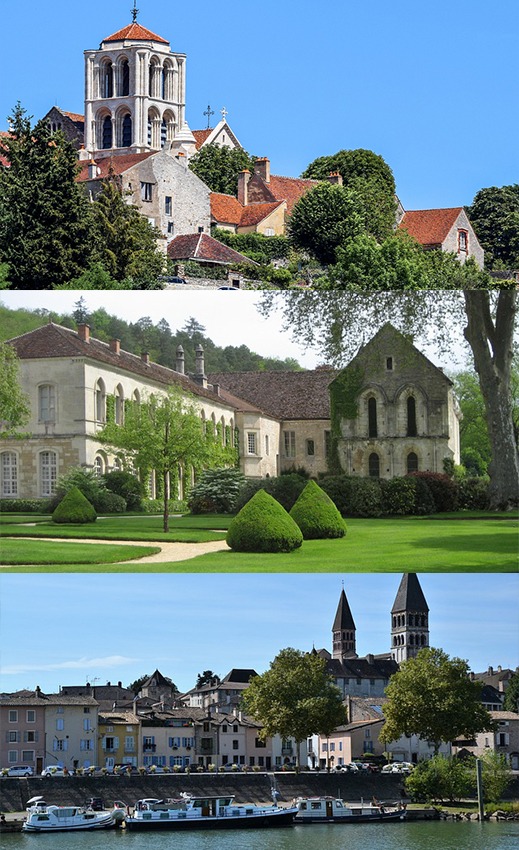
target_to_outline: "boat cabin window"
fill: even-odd
[[[321,801],[312,801],[311,806],[312,810],[320,810],[321,808]]]

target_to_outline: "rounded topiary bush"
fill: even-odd
[[[227,535],[226,540],[232,550],[244,552],[289,552],[301,546],[303,539],[302,532],[296,523],[282,506],[271,496],[263,490],[259,490],[239,512],[230,524]]]
[[[64,497],[52,514],[52,520],[56,523],[85,523],[94,522],[97,517],[95,509],[79,489],[78,487],[72,487]]]
[[[346,532],[346,525],[341,515],[333,501],[319,486],[315,481],[310,480],[300,495],[290,511],[290,515],[295,521],[301,530],[304,539],[314,539],[337,538],[343,537]]]

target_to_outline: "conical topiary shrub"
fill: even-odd
[[[346,525],[339,511],[334,503],[315,481],[310,480],[290,511],[290,515],[300,528],[304,539],[340,538],[346,534]]]
[[[263,490],[259,490],[244,506],[230,523],[226,540],[232,550],[244,552],[289,552],[301,546],[303,539],[300,529],[284,508],[271,496]]]
[[[95,522],[97,515],[94,508],[78,487],[74,486],[67,493],[52,514],[52,520],[56,523],[84,523]]]

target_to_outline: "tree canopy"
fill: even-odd
[[[211,670],[206,670],[198,674],[196,682],[196,688],[200,688],[206,685],[218,685],[220,682],[220,677]]]
[[[202,147],[198,153],[190,159],[189,164],[190,169],[209,187],[212,192],[227,194],[237,196],[238,174],[244,170],[254,171],[254,158],[241,148],[233,149],[215,144],[210,144]]]
[[[19,361],[15,351],[10,345],[1,342],[0,347],[0,436],[20,436],[19,429],[26,425],[30,416],[30,408],[28,395],[22,390],[19,381]]]
[[[481,245],[485,252],[485,268],[497,270],[519,270],[519,184],[514,184],[509,186],[484,188],[478,191],[473,200],[472,205],[467,208],[467,213]]]
[[[448,352],[452,350],[453,327],[463,327],[464,336],[470,347],[485,407],[485,416],[491,448],[491,459],[488,469],[490,480],[489,497],[493,509],[506,509],[518,505],[519,473],[512,393],[513,364],[518,294],[515,289],[492,291],[476,289],[463,291],[445,290],[440,293],[424,290],[409,291],[351,292],[291,291],[282,295],[275,293],[264,293],[260,308],[265,316],[278,309],[283,313],[285,327],[301,345],[320,349],[325,359],[337,365],[346,363],[366,340],[366,328],[371,336],[388,320],[404,333],[418,340],[434,340],[439,351]]]
[[[329,735],[340,724],[348,721],[340,692],[327,672],[325,661],[315,653],[310,654],[291,648],[287,648],[280,651],[265,673],[252,679],[242,698],[246,710],[262,724],[262,737],[278,734],[285,738],[293,737],[298,745],[311,734]]]
[[[386,690],[388,701],[384,707],[385,722],[381,732],[381,739],[387,741],[397,741],[402,735],[409,736],[414,734],[435,744],[436,751],[442,742],[451,742],[460,736],[472,738],[479,732],[494,729],[494,724],[490,715],[481,702],[482,683],[470,680],[468,663],[460,658],[451,658],[440,649],[427,647],[420,650],[416,657],[402,662],[399,671],[393,675]]]
[[[289,237],[296,248],[307,250],[325,264],[334,263],[337,247],[361,233],[362,223],[359,211],[359,198],[355,192],[338,185],[323,182],[310,190],[296,203],[288,223],[288,231]]]

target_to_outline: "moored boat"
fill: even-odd
[[[295,820],[295,824],[331,822],[347,824],[373,822],[399,821],[406,820],[406,807],[399,803],[388,805],[381,803],[350,803],[337,798],[323,796],[319,797],[298,798],[295,802],[297,813]]]
[[[80,806],[65,806],[49,805],[40,797],[35,797],[28,801],[27,816],[22,828],[23,832],[48,832],[102,829],[112,828],[121,824],[124,818],[124,810],[117,808],[111,811],[95,811],[89,808]]]
[[[286,808],[275,805],[256,806],[233,803],[233,795],[211,796],[194,796],[183,794],[179,800],[139,800],[132,815],[127,815],[125,819],[126,827],[130,830],[172,829],[177,830],[228,828],[254,828],[292,825],[298,809],[294,806]]]

